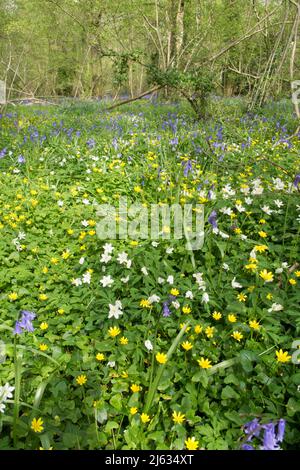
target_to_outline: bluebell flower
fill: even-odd
[[[276,435],[276,437],[278,442],[282,442],[284,437],[286,421],[284,419],[280,419],[278,423],[277,437]]]
[[[94,139],[92,138],[90,139],[86,142],[86,146],[87,145],[89,149],[93,149],[94,148],[96,144]]]
[[[39,133],[36,129],[30,136],[30,140],[33,141],[37,138],[39,137]]]
[[[25,157],[21,155],[19,155],[18,158],[18,163],[22,163],[21,164],[25,163]]]
[[[213,193],[214,189],[214,184],[213,184],[208,192],[208,199],[211,200],[212,198]]]
[[[192,172],[193,171],[192,164],[190,160],[189,160],[181,162],[183,167],[184,167],[184,176],[187,177],[189,172]]]
[[[115,150],[119,149],[118,148],[118,142],[116,138],[114,137],[112,141],[112,145]]]
[[[170,140],[170,145],[175,146],[179,145],[178,144],[178,139],[176,136],[175,138]]]
[[[263,426],[264,430],[265,428],[263,440],[263,446],[260,448],[263,450],[278,450],[279,448],[277,440],[275,434],[275,427],[274,423],[269,423]]]
[[[171,314],[171,312],[168,306],[168,302],[166,301],[164,302],[163,303],[163,317],[169,317]]]
[[[7,150],[7,148],[3,148],[0,152],[0,158],[4,158],[6,154]]]
[[[22,334],[23,329],[22,331],[22,329],[19,321],[16,321],[15,327],[14,330],[14,334]]]
[[[242,446],[242,450],[254,450],[253,446],[249,444],[243,444]]]
[[[209,216],[208,218],[208,222],[211,224],[214,229],[218,228],[217,219],[217,213],[214,209]]]
[[[261,426],[258,419],[256,418],[251,421],[245,424],[243,428],[244,428],[244,433],[248,435],[247,441],[252,441],[250,440],[254,437],[252,436],[258,437],[260,433],[261,429]]]
[[[297,174],[294,180],[293,185],[296,189],[297,188],[300,182],[300,174]]]
[[[15,325],[14,334],[22,334],[23,331],[33,332],[34,328],[32,322],[36,316],[36,314],[32,312],[26,310],[22,310],[21,313],[21,319],[17,321]]]

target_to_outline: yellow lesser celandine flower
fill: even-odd
[[[130,388],[133,393],[137,393],[137,392],[141,391],[142,388],[140,386],[136,384],[132,384]]]
[[[211,362],[209,359],[206,359],[202,357],[196,361],[198,362],[198,363],[201,368],[206,369],[210,368],[212,367]]]
[[[192,349],[193,347],[192,343],[191,343],[187,341],[186,341],[182,343],[181,344],[182,348],[187,351]]]
[[[295,273],[296,277],[300,277],[300,271],[295,271]]]
[[[48,269],[45,265],[42,269],[42,273],[45,274],[49,273],[48,272]]]
[[[121,374],[121,377],[124,378],[128,378],[128,373],[125,371],[124,370]]]
[[[174,296],[178,296],[179,294],[179,290],[175,288],[173,288],[170,290],[170,294]]]
[[[194,331],[196,334],[200,334],[202,332],[203,328],[201,325],[197,325],[194,327]]]
[[[130,409],[130,413],[131,415],[135,415],[136,414],[138,410],[137,407],[131,407]]]
[[[167,355],[164,353],[157,353],[155,357],[156,357],[157,362],[161,364],[165,364],[167,361]]]
[[[43,421],[42,418],[37,418],[39,419],[33,418],[33,420],[31,422],[31,428],[34,432],[39,433],[43,431],[44,429],[43,425]]]
[[[118,327],[114,326],[115,327],[110,327],[108,331],[109,336],[114,337],[115,337],[121,333],[121,331]]]
[[[40,299],[38,300],[44,301],[48,299],[48,296],[45,294],[40,294],[38,298]]]
[[[142,422],[143,423],[145,424],[149,422],[150,420],[150,418],[148,414],[144,413],[142,413],[140,417]]]
[[[272,300],[273,299],[273,295],[270,293],[269,292],[266,296],[266,297],[268,300]]]
[[[130,245],[133,246],[138,246],[139,245],[138,241],[134,240],[132,240],[131,242],[130,240]]]
[[[48,329],[48,325],[49,326],[47,322],[42,322],[40,325],[40,329],[43,330],[44,330]]]
[[[38,200],[36,199],[31,199],[30,201],[33,207],[36,207],[38,203]]]
[[[55,257],[52,257],[50,260],[51,264],[57,265],[59,261],[59,259]]]
[[[80,375],[78,376],[77,376],[76,380],[77,384],[81,386],[83,385],[87,382],[87,378],[86,375]]]
[[[11,292],[13,293],[8,294],[8,297],[10,301],[14,301],[18,299],[18,294],[15,292]]]
[[[42,342],[39,346],[40,351],[46,351],[48,348],[49,347],[45,344],[43,343]]]
[[[213,319],[216,320],[220,320],[222,318],[222,314],[220,312],[214,311],[212,315]]]
[[[291,356],[289,356],[287,351],[283,351],[281,348],[279,351],[276,351],[277,361],[283,363],[289,362],[291,360]]]
[[[242,335],[239,331],[234,331],[231,336],[232,337],[239,342],[240,342],[243,337],[243,333]]]
[[[151,304],[149,300],[147,299],[142,299],[140,302],[140,306],[146,308],[150,308],[151,306]]]
[[[250,328],[254,329],[255,330],[259,330],[261,326],[256,320],[250,320],[249,323]]]
[[[97,353],[96,358],[96,360],[100,361],[104,361],[105,359],[105,355],[102,353]]]
[[[267,238],[268,235],[267,234],[265,231],[262,231],[258,232],[258,233],[261,238]]]
[[[245,302],[247,298],[247,295],[243,294],[244,293],[240,293],[237,295],[237,299],[241,302]]]
[[[212,338],[213,337],[215,328],[210,326],[209,326],[205,329],[205,333],[208,338]]]
[[[174,411],[172,414],[172,418],[174,423],[178,424],[182,424],[183,423],[185,419],[185,415],[180,412],[178,412]]]
[[[182,308],[182,312],[185,314],[189,314],[191,312],[191,308],[189,306],[185,306]]]
[[[232,323],[235,323],[237,320],[236,316],[233,314],[229,314],[227,317],[228,321]]]
[[[142,192],[142,188],[140,186],[136,186],[135,185],[134,190],[136,193],[141,193]]]
[[[128,338],[127,338],[123,336],[124,337],[121,337],[119,341],[120,341],[120,344],[125,345],[129,344],[128,343]]]
[[[292,285],[296,285],[297,283],[298,282],[294,279],[293,278],[289,279],[289,284]]]
[[[65,250],[62,254],[61,257],[62,255],[62,259],[67,260],[71,255],[70,251],[69,250]]]
[[[242,230],[238,227],[237,226],[234,230],[235,233],[237,234],[241,234],[242,232]]]
[[[254,285],[250,286],[247,288],[247,291],[251,293],[252,292],[253,292],[256,287],[257,286],[252,286]]]
[[[266,251],[267,249],[268,251],[268,246],[264,245],[255,245],[254,250],[260,252],[258,253],[262,253]]]
[[[249,270],[250,271],[255,272],[257,269],[257,264],[255,263],[250,263],[246,265],[245,264],[245,269]]]
[[[194,438],[196,437],[190,437],[186,440],[185,441],[185,445],[188,450],[197,450],[199,446],[199,442]]]
[[[272,282],[274,279],[273,274],[272,272],[268,272],[265,268],[264,270],[260,271],[259,275],[266,283],[268,282]]]
[[[185,325],[185,323],[180,323],[179,327],[180,325],[180,329],[182,329]],[[188,326],[185,331],[187,332],[192,328]]]
[[[260,219],[259,222],[259,224],[263,224],[262,225],[266,223],[266,220],[264,219]]]
[[[65,310],[63,308],[59,308],[58,311],[59,314],[61,315],[65,313]]]

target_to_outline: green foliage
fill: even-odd
[[[169,87],[174,90],[188,100],[197,116],[203,119],[206,115],[209,95],[214,88],[213,74],[203,69],[203,67],[191,69],[190,71],[185,72],[172,68],[166,71],[163,71],[154,66],[149,66],[149,81],[163,87]]]
[[[293,341],[299,338],[299,212],[298,189],[292,185],[298,170],[299,139],[286,139],[293,126],[292,107],[284,102],[269,106],[256,115],[243,115],[243,99],[216,101],[217,116],[213,119],[196,123],[186,103],[164,105],[145,101],[126,106],[111,114],[104,112],[104,104],[67,101],[61,106],[23,106],[10,108],[1,118],[2,129],[0,150],[7,149],[0,161],[0,292],[1,308],[0,387],[7,383],[16,387],[0,415],[0,449],[7,449],[184,449],[192,436],[203,449],[239,449],[244,436],[242,426],[256,417],[265,422],[287,419],[287,430],[282,447],[289,450],[299,447],[299,365],[292,362]],[[127,196],[128,203],[157,204],[203,204],[205,213],[205,243],[190,256],[184,239],[161,238],[155,241],[134,239],[100,240],[95,233],[97,218],[96,204],[118,204],[120,196]],[[12,332],[21,310],[34,311],[37,316],[33,321],[34,331],[13,337]],[[170,76],[169,81],[190,91],[195,87],[206,87],[204,79]],[[119,318],[108,318],[109,308],[120,300],[124,311]],[[110,261],[101,262],[105,244],[111,242],[113,249]],[[213,230],[208,218],[214,209],[217,213],[218,231]],[[118,255],[126,252],[132,265],[119,264]],[[163,316],[163,302],[169,301],[171,316]],[[103,276],[111,276],[113,284],[103,288]],[[281,348],[287,355],[286,363],[277,360]],[[273,276],[267,283],[260,274],[265,270]],[[166,354],[166,363],[158,363],[157,353]],[[155,294],[160,301],[146,303]],[[188,160],[193,168],[185,174]],[[183,421],[176,419],[179,413],[184,415]],[[234,278],[242,287],[234,287]],[[22,154],[26,162],[17,161]]]

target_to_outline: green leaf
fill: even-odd
[[[203,387],[203,388],[207,388],[209,379],[209,377],[205,371],[199,370],[201,371],[195,372],[197,373],[193,375],[191,380],[196,383],[200,382]]]
[[[110,433],[112,430],[117,429],[119,428],[119,424],[117,422],[113,421],[109,421],[106,425],[105,428],[105,432]]]
[[[76,448],[77,441],[78,439],[77,434],[76,434],[69,432],[64,432],[63,435],[63,443],[65,447],[69,449],[73,449]]]
[[[106,421],[108,416],[107,412],[107,408],[103,407],[103,408],[95,410],[96,416],[97,421],[101,424],[102,424]]]
[[[122,409],[122,402],[123,398],[121,394],[117,394],[113,396],[112,396],[109,402],[113,407],[119,411],[123,410]]]
[[[300,411],[300,404],[299,400],[295,400],[297,399],[291,397],[288,401],[287,406],[287,412],[288,416],[293,417],[295,413]]]
[[[228,385],[222,389],[221,397],[223,400],[230,399],[237,399],[241,396],[230,386]]]
[[[238,412],[233,410],[234,411],[229,411],[224,413],[224,416],[230,420],[231,421],[235,423],[236,425],[241,426],[244,422],[240,416]]]

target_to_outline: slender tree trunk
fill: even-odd
[[[292,1],[292,3],[296,6],[297,10],[295,22],[294,33],[293,45],[290,60],[290,75],[291,85],[293,96],[293,102],[295,111],[298,121],[298,127],[295,133],[296,135],[300,130],[300,116],[299,99],[300,93],[295,93],[295,90],[300,87],[300,80],[295,87],[295,80],[294,82],[295,74],[294,75],[296,53],[298,44],[298,39],[300,19],[300,1],[296,2]]]

